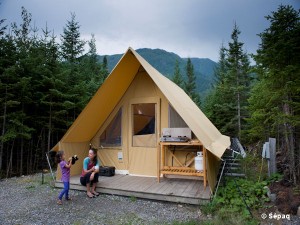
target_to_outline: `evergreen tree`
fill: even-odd
[[[220,130],[224,134],[231,136],[242,138],[241,134],[245,129],[247,124],[245,120],[248,116],[247,111],[247,101],[250,91],[250,85],[251,77],[249,72],[250,68],[249,58],[242,48],[244,44],[239,41],[238,37],[240,33],[238,28],[235,24],[231,36],[232,40],[229,44],[229,48],[227,49],[222,45],[220,49],[218,67],[215,72],[216,80],[215,87],[209,95],[207,99],[205,109],[208,116]]]
[[[76,63],[78,60],[80,55],[83,53],[84,49],[85,41],[81,40],[80,35],[80,26],[78,22],[76,22],[75,17],[76,17],[75,13],[71,13],[71,20],[67,22],[66,27],[64,27],[63,31],[63,35],[61,35],[61,42],[62,40],[61,48],[61,52],[63,59],[72,64]]]
[[[109,75],[108,68],[108,61],[106,56],[104,56],[102,64],[102,78],[103,76],[102,80],[102,84],[108,76]]]
[[[271,136],[276,137],[282,153],[286,157],[289,173],[289,178],[296,184],[300,179],[300,151],[299,147],[300,101],[300,63],[300,23],[299,10],[297,11],[290,6],[286,6],[280,5],[277,11],[266,17],[270,22],[270,27],[260,34],[261,42],[257,53],[254,57],[257,65],[255,70],[258,76],[258,82],[253,88],[251,97],[249,101],[250,103],[251,119],[249,119],[251,124],[250,135],[254,138],[265,139]]]
[[[0,37],[3,38],[4,33],[5,35],[5,30],[7,29],[7,25],[4,26],[2,25],[5,21],[5,19],[0,19]]]
[[[46,128],[45,135],[46,140],[44,149],[50,150],[51,146],[56,143],[58,139],[53,140],[53,138],[57,136],[61,136],[68,125],[65,120],[66,112],[64,106],[64,102],[68,100],[69,98],[66,84],[67,80],[63,76],[59,62],[59,47],[55,40],[54,34],[51,34],[47,27],[43,32],[43,38],[40,42],[40,65],[37,69],[42,77],[38,80],[39,84],[36,96],[38,96],[35,101],[38,102],[39,110],[39,116],[40,118],[38,127]],[[42,133],[42,130],[39,131]]]
[[[23,157],[25,153],[25,147],[32,136],[34,129],[31,123],[30,116],[32,112],[31,107],[33,103],[32,99],[33,87],[31,84],[32,78],[31,70],[34,66],[30,58],[33,45],[33,41],[30,35],[32,31],[31,26],[31,15],[23,6],[21,16],[22,18],[22,22],[19,26],[15,23],[12,24],[13,42],[16,47],[15,64],[8,68],[4,75],[11,77],[7,80],[7,84],[9,87],[8,95],[14,103],[12,108],[7,112],[6,134],[3,136],[9,135],[14,146],[9,153],[8,159],[9,158],[7,167],[6,176],[10,176],[13,172],[12,167],[12,159],[15,149],[17,150],[15,156],[17,162],[14,172],[20,171],[18,172],[23,175]]]
[[[232,118],[235,118],[231,121],[235,124],[234,130],[234,134],[241,139],[241,131],[246,128],[246,124],[245,120],[248,116],[247,108],[248,104],[247,100],[248,100],[250,92],[250,64],[248,55],[243,51],[243,43],[239,41],[240,31],[235,23],[231,37],[233,41],[229,43],[228,58],[227,57],[228,65],[228,69],[229,67],[228,74],[229,88],[233,95],[232,98],[233,107],[231,107],[236,109],[235,116],[233,114]]]
[[[226,126],[228,122],[227,115],[229,115],[230,109],[227,102],[229,92],[225,84],[227,71],[228,71],[228,62],[226,57],[227,55],[227,49],[222,45],[219,51],[219,58],[218,65],[214,72],[215,78],[215,82],[210,92],[206,98],[204,109],[206,114],[210,120],[212,120],[216,127],[222,132],[227,133]]]
[[[226,56],[227,58],[227,50],[224,45],[223,42],[219,51],[219,58],[218,65],[215,70],[214,72],[215,78],[215,83],[214,85],[215,87],[221,84],[222,83],[224,83],[225,79],[228,69],[228,62]]]
[[[79,23],[75,19],[75,13],[71,13],[71,20],[67,22],[65,29],[64,27],[63,35],[61,35],[61,54],[64,60],[64,64],[63,73],[67,78],[68,88],[68,94],[70,98],[67,102],[68,110],[69,114],[68,119],[68,123],[72,123],[74,121],[85,105],[85,102],[87,98],[86,84],[85,82],[86,74],[82,74],[80,70],[82,57],[81,57],[84,50],[85,41],[81,40],[79,31],[80,27]]]
[[[13,137],[9,135],[7,131],[10,117],[8,115],[12,108],[19,103],[13,101],[14,93],[11,92],[11,90],[16,81],[14,78],[10,76],[8,71],[15,63],[16,48],[13,41],[11,35],[6,34],[7,25],[3,26],[2,25],[6,20],[0,20],[0,69],[0,124],[0,172],[1,172],[3,168],[4,158],[4,152],[6,144],[10,142]]]
[[[101,64],[98,61],[97,57],[96,41],[94,36],[92,33],[92,37],[91,39],[88,43],[89,47],[88,53],[84,56],[82,58],[80,64],[81,68],[80,69],[80,74],[84,77],[82,86],[86,85],[85,89],[88,90],[85,96],[86,97],[82,99],[82,106],[84,107],[95,93],[98,89],[101,84],[103,79],[102,70]]]
[[[190,97],[198,106],[199,107],[201,103],[199,93],[196,92],[196,77],[194,73],[194,70],[193,65],[190,58],[188,58],[186,66],[186,73],[187,79],[184,83],[184,89],[185,91]]]
[[[174,72],[172,80],[173,82],[183,89],[184,87],[184,82],[181,74],[179,64],[179,62],[176,58]]]

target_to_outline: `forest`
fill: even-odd
[[[97,56],[96,41],[92,33],[90,41],[85,41],[81,38],[80,25],[76,18],[75,13],[71,13],[71,18],[67,21],[62,34],[58,37],[47,27],[41,29],[33,26],[32,21],[32,14],[22,7],[22,24],[6,24],[5,18],[0,18],[0,164],[0,178],[30,174],[47,167],[46,155],[61,138],[109,74],[106,56],[100,63]],[[215,72],[215,82],[209,94],[204,99],[196,90],[196,79],[191,59],[187,60],[185,71],[180,70],[178,62],[174,62],[174,73],[172,79],[176,84],[183,88],[186,92],[223,134],[240,139],[244,146],[260,145],[270,137],[276,138],[278,155],[284,156],[278,172],[284,173],[286,178],[295,184],[300,182],[300,110],[300,23],[299,11],[290,6],[279,5],[277,11],[265,16],[270,26],[259,34],[261,40],[256,54],[250,55],[244,50],[244,44],[239,39],[240,31],[238,25],[234,25],[231,35],[231,41],[220,48],[218,66]],[[254,60],[254,65],[250,64],[250,59]]]

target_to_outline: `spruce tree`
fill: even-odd
[[[197,91],[196,86],[196,77],[194,73],[194,70],[193,65],[190,58],[188,58],[186,66],[186,74],[187,78],[185,82],[184,83],[184,89],[185,91],[190,97],[198,106],[199,107],[201,103],[200,101],[200,97],[199,93],[195,92]]]
[[[251,79],[250,72],[250,65],[248,56],[243,49],[243,43],[239,41],[239,36],[240,32],[235,23],[231,36],[232,41],[228,43],[228,49],[222,45],[219,54],[220,55],[217,69],[215,71],[216,81],[214,89],[212,90],[207,99],[205,109],[208,116],[214,123],[219,130],[223,133],[230,136],[242,138],[242,133],[245,129],[247,124],[245,119],[248,117],[247,110],[247,101],[250,91],[250,83]]]
[[[227,54],[227,50],[222,43],[222,45],[219,51],[219,59],[218,64],[214,72],[215,81],[211,90],[206,98],[204,109],[206,114],[210,120],[212,120],[214,124],[221,132],[226,133],[229,131],[225,129],[226,125],[228,122],[227,117],[223,116],[228,114],[229,108],[227,103],[225,102],[227,98],[228,92],[226,85],[225,87],[226,76],[228,69],[228,64],[226,56]]]
[[[98,60],[96,45],[96,41],[94,36],[93,33],[89,42],[88,40],[89,49],[87,54],[82,57],[80,64],[80,74],[84,77],[83,80],[84,85],[86,85],[85,89],[87,90],[85,97],[85,99],[82,99],[83,108],[85,106],[98,89],[102,83],[102,69],[101,64]]]
[[[260,34],[261,43],[254,58],[257,64],[255,72],[258,76],[257,84],[254,86],[250,100],[251,119],[248,120],[251,124],[250,134],[252,138],[266,139],[271,136],[277,138],[277,142],[282,153],[286,158],[289,174],[288,179],[292,180],[295,184],[300,181],[300,151],[299,147],[300,111],[300,63],[300,23],[299,10],[295,10],[292,6],[288,6],[280,5],[277,11],[265,17],[270,23],[270,27]]]
[[[108,76],[109,75],[108,66],[108,61],[106,56],[104,56],[102,63],[102,84]]]
[[[84,47],[85,43],[81,38],[80,30],[80,26],[76,19],[75,13],[71,13],[71,20],[67,22],[66,27],[64,27],[63,33],[61,36],[61,54],[64,61],[63,68],[63,73],[67,78],[68,90],[68,94],[70,98],[67,102],[66,106],[68,109],[69,114],[68,117],[68,123],[72,123],[74,121],[85,105],[84,103],[86,98],[86,86],[85,82],[86,74],[82,74],[80,70],[81,64],[82,55],[84,51]]]
[[[85,41],[82,40],[80,36],[80,30],[79,32],[80,27],[79,23],[75,20],[76,16],[75,13],[71,13],[71,20],[67,22],[66,27],[64,27],[63,31],[63,35],[61,35],[61,40],[62,44],[61,45],[61,53],[64,60],[72,64],[76,63],[83,52],[84,50]]]
[[[173,82],[183,89],[184,87],[184,83],[180,70],[179,63],[178,59],[176,59],[175,64],[174,73],[172,79]]]
[[[243,47],[243,43],[239,41],[240,31],[235,23],[231,37],[233,41],[229,43],[228,58],[227,57],[229,71],[227,75],[229,83],[229,88],[232,94],[232,102],[233,106],[236,110],[235,114],[232,115],[232,122],[237,125],[233,125],[234,134],[241,139],[241,135],[242,129],[246,128],[246,123],[245,118],[249,117],[247,109],[248,103],[247,101],[249,97],[250,91],[250,79],[251,81],[250,72],[250,63],[248,55],[244,52]]]
[[[21,18],[22,16],[22,22],[19,26],[15,23],[12,24],[12,29],[13,41],[16,48],[15,63],[6,71],[5,75],[10,77],[7,84],[10,87],[7,96],[11,96],[11,99],[14,103],[12,108],[7,113],[7,121],[9,121],[6,125],[7,128],[6,133],[11,137],[11,141],[14,145],[10,153],[7,168],[6,175],[8,176],[12,175],[11,158],[15,150],[16,155],[15,158],[17,162],[17,166],[14,168],[14,172],[23,173],[23,157],[27,150],[25,147],[29,139],[31,139],[34,132],[34,128],[31,122],[30,115],[32,114],[31,107],[33,103],[32,96],[34,92],[33,85],[31,84],[33,75],[31,71],[35,66],[31,58],[31,52],[34,47],[33,43],[33,39],[31,35],[32,30],[31,25],[31,14],[22,6]]]
[[[11,91],[14,85],[18,81],[13,78],[10,73],[11,67],[15,64],[16,58],[15,59],[16,53],[16,48],[11,35],[6,34],[7,25],[4,25],[5,20],[0,20],[0,80],[0,138],[0,174],[3,168],[4,156],[4,151],[6,144],[10,142],[13,137],[8,134],[8,128],[9,120],[11,116],[10,114],[11,110],[14,106],[20,103],[13,101],[14,95],[15,93]]]

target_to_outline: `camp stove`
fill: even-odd
[[[191,129],[189,128],[163,128],[162,132],[162,136],[160,139],[161,142],[186,142],[190,140],[191,138]]]

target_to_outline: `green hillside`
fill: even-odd
[[[177,54],[160,49],[155,49],[143,48],[135,50],[144,58],[155,68],[161,73],[170,79],[173,76],[176,58],[179,62],[182,76],[185,78],[185,69],[187,58],[180,58]],[[214,69],[217,65],[217,63],[207,58],[191,58],[194,67],[194,71],[197,78],[197,88],[201,96],[204,97],[208,90],[210,89],[214,79]],[[107,56],[108,64],[108,68],[110,72],[118,62],[123,54],[116,54]],[[102,62],[104,56],[99,56],[99,60]]]

